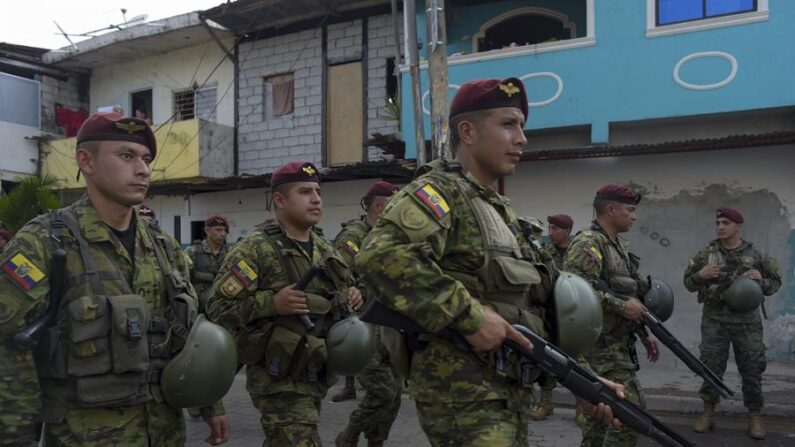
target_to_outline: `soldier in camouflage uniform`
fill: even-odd
[[[548,231],[550,242],[543,245],[543,249],[558,268],[562,265],[563,259],[571,241],[570,237],[574,222],[570,216],[563,214],[560,214],[547,217],[548,227]],[[554,377],[542,374],[539,383],[541,390],[541,398],[539,404],[531,414],[531,418],[535,420],[543,420],[554,412],[554,406],[552,400],[552,391],[555,387],[557,383]],[[577,406],[576,419],[579,425],[584,422],[584,420],[579,406]]]
[[[209,295],[211,286],[226,254],[226,239],[229,232],[229,226],[226,218],[220,215],[211,215],[206,218],[204,224],[205,239],[194,241],[192,245],[184,251],[191,259],[190,278],[199,298],[200,311],[204,312],[206,308],[206,302]]]
[[[272,199],[276,209],[277,222],[263,225],[243,237],[229,252],[216,278],[207,311],[208,316],[237,336],[239,360],[246,365],[248,391],[256,408],[261,412],[261,423],[266,436],[263,446],[286,446],[313,447],[321,444],[317,429],[321,402],[334,378],[326,375],[326,350],[325,337],[330,325],[361,305],[361,293],[354,287],[349,268],[341,256],[327,240],[312,230],[322,216],[319,173],[312,163],[291,162],[274,171],[271,179]],[[294,286],[309,268],[310,264],[318,264],[322,269],[302,292]],[[309,316],[316,327],[309,332],[298,316]]]
[[[163,367],[180,349],[195,311],[195,292],[185,279],[189,269],[176,241],[138,216],[133,206],[142,202],[148,188],[156,144],[152,130],[142,121],[112,113],[100,113],[88,118],[77,134],[76,161],[86,180],[87,194],[71,206],[33,219],[14,237],[0,260],[0,404],[0,441],[3,445],[38,446],[39,421],[45,422],[44,444],[59,446],[182,446],[186,440],[182,410],[164,404],[158,381]],[[44,329],[32,354],[14,347],[14,333],[46,313],[49,302],[58,298],[50,295],[52,274],[50,261],[56,249],[65,249],[67,258],[60,304],[50,326]],[[228,423],[221,407],[202,409],[212,432],[207,441],[217,445],[228,440]],[[175,278],[184,294],[182,301],[173,300],[166,292],[166,282]]]
[[[370,447],[378,447],[383,445],[396,418],[400,407],[402,384],[400,377],[390,363],[388,353],[380,342],[380,335],[386,328],[374,326],[374,337],[377,351],[366,368],[356,376],[366,393],[356,408],[351,414],[349,423],[336,439],[337,446],[353,447],[357,445],[360,433],[364,433]],[[397,190],[396,186],[388,182],[381,181],[373,184],[362,201],[362,207],[367,213],[363,219],[349,222],[337,236],[334,242],[335,247],[349,265],[353,265],[354,258],[358,253],[367,235],[377,221],[389,199]]]
[[[514,172],[526,140],[523,131],[528,105],[523,83],[517,78],[469,81],[460,87],[450,106],[450,125],[456,162],[436,161],[421,168],[413,182],[401,190],[389,203],[353,263],[370,296],[417,322],[432,334],[448,327],[462,334],[473,350],[463,350],[444,338],[427,335],[419,336],[419,346],[414,350],[410,370],[410,392],[416,403],[420,424],[433,446],[526,446],[532,386],[538,372],[528,364],[502,363],[496,349],[508,338],[530,349],[529,341],[510,325],[518,322],[545,336],[544,306],[549,298],[556,272],[533,260],[534,249],[520,230],[509,201],[494,190],[497,180]]]
[[[571,243],[564,259],[562,270],[578,274],[595,286],[599,280],[604,280],[614,292],[633,297],[628,301],[623,301],[604,292],[597,292],[602,307],[604,324],[602,333],[597,340],[596,349],[583,357],[597,374],[624,385],[627,391],[628,399],[641,406],[645,405],[641,387],[636,375],[638,367],[635,351],[635,332],[639,333],[651,361],[658,360],[659,350],[656,341],[651,338],[646,331],[637,329],[643,313],[647,310],[640,300],[648,290],[649,286],[638,274],[639,258],[628,250],[628,242],[618,235],[630,230],[636,218],[636,207],[641,198],[627,187],[611,184],[599,189],[594,200],[596,219],[589,229],[579,232]],[[626,427],[614,428],[590,417],[585,418],[581,447],[610,446],[634,446],[637,441],[637,434]]]
[[[701,327],[701,361],[722,379],[727,365],[730,345],[733,346],[737,367],[742,379],[742,388],[744,403],[749,412],[749,435],[755,439],[765,439],[766,432],[761,423],[760,412],[763,405],[763,397],[761,387],[762,374],[766,367],[765,350],[762,324],[758,308],[747,312],[734,311],[724,300],[724,292],[739,276],[746,276],[758,282],[764,295],[773,295],[782,283],[776,260],[757,249],[749,242],[742,239],[740,233],[744,219],[741,213],[731,208],[721,208],[717,210],[716,225],[717,238],[690,259],[684,275],[684,284],[689,291],[698,293],[698,301],[704,304]],[[708,432],[714,425],[714,412],[720,396],[706,381],[701,387],[700,395],[704,403],[704,412],[693,427],[696,432]]]

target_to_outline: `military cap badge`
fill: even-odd
[[[144,130],[146,127],[145,125],[139,124],[133,121],[128,121],[130,122],[124,123],[119,122],[115,123],[116,127],[129,133],[130,134],[136,133]]]

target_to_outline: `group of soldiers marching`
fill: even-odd
[[[653,284],[639,274],[640,262],[620,234],[631,230],[642,197],[626,186],[610,184],[597,190],[593,202],[595,220],[572,237],[573,219],[563,214],[548,216],[549,243],[541,244],[541,222],[516,216],[508,199],[494,189],[499,179],[513,174],[522,154],[528,110],[524,85],[518,78],[474,80],[462,85],[451,102],[449,122],[454,160],[438,160],[419,168],[413,181],[400,189],[387,182],[374,182],[362,200],[365,217],[348,223],[332,243],[318,229],[323,209],[320,172],[311,162],[293,161],[274,171],[269,181],[275,220],[261,225],[227,249],[228,221],[221,215],[208,216],[204,224],[206,238],[183,251],[140,207],[145,199],[157,146],[152,130],[141,120],[107,112],[91,116],[78,132],[75,158],[87,185],[86,195],[72,206],[33,219],[9,241],[0,260],[0,435],[3,445],[35,446],[42,434],[46,446],[181,446],[186,442],[182,407],[208,423],[210,445],[229,440],[229,420],[220,401],[236,371],[246,366],[246,388],[260,415],[266,446],[319,446],[320,403],[337,378],[355,375],[366,392],[335,440],[336,446],[356,446],[363,433],[370,447],[384,445],[399,408],[405,379],[417,408],[420,425],[433,446],[527,446],[530,419],[541,420],[552,413],[552,391],[558,378],[505,352],[504,344],[531,353],[534,345],[520,328],[562,345],[615,397],[645,407],[634,346],[638,336],[652,363],[661,356],[658,342],[641,323],[650,310],[643,301]],[[703,303],[701,361],[720,378],[725,371],[729,347],[734,346],[752,438],[763,439],[761,377],[765,364],[759,304],[782,285],[776,262],[740,237],[744,218],[739,211],[723,207],[716,212],[716,239],[692,258],[684,275],[685,286]],[[638,434],[617,418],[609,404],[577,396],[577,419],[583,431],[582,446],[632,446]],[[367,303],[378,303],[423,329],[420,334],[364,324],[355,317]],[[563,272],[580,276],[589,286],[576,293],[565,323],[555,304]],[[705,410],[693,427],[697,433],[713,429],[719,393],[706,381],[700,392]],[[33,334],[36,329],[33,349],[22,349],[18,334]],[[184,358],[205,358],[213,352],[210,363],[184,362]],[[541,398],[534,409],[534,383],[541,385]]]

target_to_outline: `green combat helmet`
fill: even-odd
[[[737,312],[749,312],[758,308],[762,303],[764,299],[763,293],[761,287],[758,282],[750,278],[743,276],[739,276],[723,294],[724,302],[733,310]]]
[[[183,348],[163,369],[160,385],[165,402],[174,408],[199,408],[213,405],[225,395],[231,386],[237,369],[237,354],[234,340],[227,330],[220,326],[207,320],[204,315],[199,315],[193,324]]]
[[[657,278],[649,277],[650,289],[643,299],[644,304],[650,312],[662,322],[667,321],[672,315],[674,308],[674,298],[673,293],[669,285],[665,282]]]
[[[365,368],[371,359],[375,351],[375,346],[371,330],[368,324],[364,323],[354,316],[335,323],[329,330],[326,339],[326,344],[328,356],[327,363],[327,372],[334,375],[355,375]]]
[[[554,306],[557,336],[555,340],[558,346],[569,355],[574,357],[594,349],[596,341],[601,332],[603,321],[602,311],[595,292],[589,283],[581,277],[573,273],[561,271],[554,287]]]

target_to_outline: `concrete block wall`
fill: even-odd
[[[322,147],[322,110],[324,93],[322,89],[322,29],[309,30],[242,43],[239,49],[240,70],[239,79],[240,94],[239,109],[239,166],[241,174],[267,174],[288,161],[301,159],[321,165],[323,160]],[[327,51],[325,63],[330,64],[360,60],[367,56],[367,102],[368,136],[374,132],[391,133],[398,131],[398,122],[384,120],[383,115],[386,93],[386,60],[394,55],[391,20],[388,15],[367,18],[368,53],[364,56],[362,19],[328,25],[327,30]],[[265,119],[263,81],[268,76],[292,73],[294,77],[294,109],[293,114]],[[369,151],[369,160],[383,159],[382,151],[372,147]]]
[[[55,105],[59,104],[71,109],[85,109],[90,114],[87,91],[81,91],[80,85],[80,80],[75,76],[70,76],[67,81],[63,81],[44,75],[39,75],[37,78],[41,85],[41,129],[55,134],[63,134],[63,129],[56,123]]]

